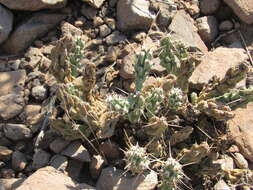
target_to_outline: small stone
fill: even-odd
[[[119,73],[122,78],[127,79],[134,79],[135,77],[134,65],[136,62],[136,55],[135,53],[131,53],[129,54],[125,57],[123,58],[122,65],[121,65]]]
[[[87,3],[93,7],[96,8],[100,8],[104,2],[106,0],[82,0],[82,1]]]
[[[0,146],[0,161],[6,161],[10,160],[11,156],[13,152],[13,151],[6,147],[2,146]]]
[[[49,146],[52,151],[57,154],[61,152],[62,150],[68,146],[70,142],[65,140],[66,139],[64,139],[60,137],[56,139],[52,142],[51,142]]]
[[[96,16],[98,11],[96,11],[98,10],[94,8],[84,4],[83,6],[82,4],[81,10],[81,14],[87,18],[88,19],[93,20]]]
[[[10,169],[3,168],[5,169],[1,169],[0,173],[0,177],[6,179],[10,179],[15,177],[15,173],[14,170]]]
[[[41,149],[37,150],[33,156],[33,160],[32,165],[33,169],[37,169],[36,170],[40,168],[45,167],[49,162],[51,155],[45,151]]]
[[[196,19],[198,31],[202,39],[205,43],[209,43],[213,41],[214,41],[218,34],[218,23],[215,17],[213,16],[206,16],[204,17],[203,17]]]
[[[226,155],[224,156],[222,156],[224,157],[218,160],[214,161],[215,164],[220,164],[222,170],[231,170],[235,169],[234,162],[232,158]]]
[[[105,60],[109,62],[115,62],[117,59],[119,52],[119,51],[116,47],[112,46],[111,45],[108,49],[107,56],[106,54]]]
[[[246,160],[242,154],[238,153],[234,153],[233,156],[234,154],[234,160],[237,167],[241,169],[248,169],[249,165],[248,166],[248,161]]]
[[[137,32],[139,33],[134,33],[132,37],[134,41],[135,40],[137,42],[142,42],[145,38],[147,34],[144,32]]]
[[[113,30],[117,29],[116,28],[116,23],[115,19],[106,17],[107,18],[104,18],[105,23]]]
[[[16,152],[13,152],[12,157],[12,168],[16,171],[21,171],[26,167],[27,163],[26,155],[18,151],[14,151]]]
[[[121,153],[120,148],[115,142],[111,141],[107,140],[109,141],[106,141],[100,144],[99,150],[102,152],[107,159],[115,160],[118,159]]]
[[[13,25],[13,20],[14,16],[13,16],[12,12],[11,12],[7,9],[1,5],[0,6],[0,44],[5,41],[8,37],[12,29]]]
[[[117,6],[117,23],[118,27],[121,31],[138,30],[148,30],[150,27],[155,17],[150,11],[149,9],[150,3],[149,1],[137,0],[125,1],[127,0],[119,0]]]
[[[68,161],[67,157],[60,155],[54,155],[51,159],[49,163],[50,165],[51,166],[60,171],[65,171],[67,167],[68,163]]]
[[[89,162],[91,161],[90,158],[89,152],[87,150],[80,142],[76,141],[73,142],[67,146],[67,148],[63,150],[64,151],[60,154],[67,156],[71,158],[76,159],[82,162]]]
[[[126,40],[127,39],[125,35],[119,33],[121,32],[117,31],[114,31],[114,32],[105,38],[106,43],[109,45],[113,45],[118,44],[118,43]]]
[[[157,24],[163,27],[168,27],[168,26],[171,22],[173,17],[176,13],[177,9],[177,6],[173,3],[167,2],[169,3],[160,3],[159,6],[159,13],[157,19]]]
[[[227,150],[231,153],[235,153],[240,151],[239,150],[238,146],[234,145],[233,145]]]
[[[83,34],[82,30],[81,30],[73,25],[67,22],[63,22],[61,25],[61,27],[62,35],[65,36],[71,35],[72,36],[81,36]]]
[[[226,184],[224,180],[220,180],[215,184],[214,189],[215,190],[231,190],[229,186]]]
[[[96,187],[99,190],[126,190],[154,190],[158,184],[158,178],[156,173],[152,171],[148,174],[139,175],[135,176],[125,175],[126,172],[123,171],[112,167],[108,167],[108,168],[103,169],[101,174],[98,180]]]
[[[221,0],[201,0],[200,3],[200,11],[205,15],[211,15],[215,13],[219,8],[221,3]]]
[[[93,179],[97,179],[99,176],[101,172],[105,165],[107,165],[107,161],[100,155],[94,155],[91,160],[91,162],[89,166],[89,170],[91,175]]]
[[[36,86],[32,88],[32,96],[37,100],[42,100],[46,99],[47,95],[47,90],[44,86],[38,85],[40,86]]]
[[[25,119],[26,124],[29,125],[34,125],[40,122],[43,116],[43,115],[44,114],[40,113],[41,109],[41,105],[26,105],[24,109],[23,116]]]
[[[93,20],[93,24],[95,27],[102,26],[100,25],[104,24],[104,22],[102,18],[97,16],[97,18],[96,16]]]
[[[30,129],[25,125],[21,124],[7,124],[4,126],[4,130],[5,136],[14,141],[23,140],[28,139],[32,137],[32,133]]]
[[[66,170],[66,171],[68,175],[69,176],[73,179],[77,181],[79,181],[79,179],[81,174],[82,168],[83,170],[84,163],[78,160],[73,159],[69,159],[68,164]]]
[[[85,22],[78,20],[74,22],[74,26],[77,27],[81,27],[85,24],[83,23]]]
[[[104,24],[100,26],[99,29],[99,34],[101,38],[108,36],[111,32],[111,29],[105,24]]]
[[[229,20],[224,20],[226,21],[222,21],[219,26],[219,30],[222,31],[228,31],[232,30],[234,26],[233,22]]]
[[[9,179],[0,179],[0,189],[3,190],[14,190],[18,187],[24,182],[25,178],[13,178]]]

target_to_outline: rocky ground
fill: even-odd
[[[153,169],[147,174],[140,173],[136,175],[125,170],[126,152],[125,133],[136,138],[140,145],[146,145],[147,139],[138,136],[138,127],[125,120],[117,121],[117,130],[112,129],[89,137],[74,128],[63,132],[57,121],[68,121],[66,110],[60,106],[63,100],[59,98],[54,101],[57,84],[61,80],[65,83],[68,78],[67,58],[69,54],[67,41],[69,36],[81,40],[84,51],[77,52],[83,65],[93,63],[96,67],[94,90],[102,96],[109,96],[114,93],[136,93],[136,55],[144,49],[154,52],[150,73],[145,82],[146,86],[156,83],[156,78],[166,76],[166,69],[159,64],[159,55],[155,55],[160,46],[160,40],[167,36],[180,41],[186,46],[201,54],[198,65],[189,78],[190,92],[199,92],[216,77],[222,80],[232,68],[247,63],[247,76],[242,78],[235,88],[243,89],[252,87],[253,25],[253,0],[122,0],[45,0],[0,0],[0,190],[71,190],[84,190],[88,189],[107,190],[147,190],[162,189],[159,170]],[[181,189],[204,189],[227,190],[241,189],[246,190],[253,189],[253,130],[252,125],[253,103],[249,103],[231,111],[233,117],[225,121],[218,121],[210,117],[200,116],[201,119],[192,121],[180,115],[169,124],[169,133],[180,135],[181,140],[171,140],[163,155],[157,145],[158,156],[161,160],[170,157],[169,150],[178,157],[182,149],[195,150],[191,146],[195,143],[201,147],[208,147],[201,152],[195,152],[194,158],[186,162],[182,159],[181,163],[189,166],[182,167],[186,176],[177,187]],[[92,74],[92,70],[88,70],[86,77]],[[212,165],[208,166],[207,160],[212,160]],[[163,136],[158,142],[167,141]],[[85,87],[89,88],[90,83],[86,83]],[[173,184],[170,189],[177,189]],[[71,107],[72,101],[66,105]]]

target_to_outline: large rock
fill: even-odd
[[[13,14],[8,10],[1,5],[0,6],[0,44],[7,39],[12,29],[13,23]]]
[[[19,71],[4,72],[0,72],[0,96],[1,96],[13,93],[16,94],[18,94],[23,90],[25,81],[26,79],[26,71],[24,70],[17,70]]]
[[[31,11],[35,11],[48,8],[60,8],[64,7],[67,2],[67,0],[0,0],[0,4],[1,3],[10,9],[21,10]]]
[[[5,136],[12,140],[16,141],[19,140],[24,140],[32,137],[32,133],[30,129],[26,126],[22,124],[6,124],[4,127],[4,132]]]
[[[182,11],[178,11],[176,15],[174,17],[171,24],[170,23],[169,30],[171,31],[171,35],[173,39],[180,40],[186,45],[192,47],[196,47],[199,49],[204,53],[208,51],[207,47],[201,39],[198,33],[198,29],[196,27],[195,28],[194,21],[185,11],[181,10]],[[183,29],[182,27],[183,25]]]
[[[241,108],[239,108],[234,111],[235,117],[232,119],[228,121],[229,133],[230,138],[234,141],[239,148],[241,153],[245,156],[244,157],[253,162],[253,130],[252,126],[253,122],[252,120],[253,116],[253,102],[249,103],[245,106]]]
[[[253,24],[253,0],[224,0],[224,2],[230,6],[233,10],[236,15],[244,22],[248,24]]]
[[[102,170],[102,172],[98,180],[96,187],[97,190],[148,190],[154,190],[158,184],[158,178],[156,173],[154,172],[150,172],[150,174],[146,175],[141,175],[133,176],[124,175],[124,171],[111,167]]]
[[[209,52],[205,55],[202,58],[201,63],[197,66],[189,80],[190,82],[195,88],[200,89],[203,85],[208,83],[208,82],[212,77],[216,75],[217,77],[222,79],[225,75],[228,70],[232,67],[240,64],[247,61],[248,57],[245,53],[244,49],[240,48],[226,48],[220,47],[211,52]]]
[[[22,52],[31,45],[32,42],[39,37],[43,36],[44,35],[50,30],[54,28],[59,22],[63,20],[66,16],[61,14],[37,13],[39,14],[34,14],[31,18],[16,28],[7,41],[3,44],[3,48],[7,53],[16,54]]]
[[[76,190],[91,190],[95,189],[85,184],[80,185],[76,184],[75,183],[71,178],[65,175],[61,172],[52,167],[46,167],[38,170],[26,179],[16,190],[32,190],[30,189],[39,190],[71,190],[69,189]]]
[[[136,30],[145,30],[149,29],[155,17],[154,16],[149,10],[149,5],[150,5],[149,1],[143,0],[119,0],[117,6],[117,12],[118,28],[123,31]]]

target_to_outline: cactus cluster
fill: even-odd
[[[133,174],[140,174],[146,171],[155,170],[159,175],[161,189],[177,189],[178,183],[184,180],[183,164],[190,164],[201,165],[209,155],[210,149],[208,142],[201,139],[193,139],[197,134],[195,130],[195,124],[203,120],[210,120],[223,123],[234,116],[232,111],[235,107],[253,100],[253,88],[243,89],[235,89],[236,84],[245,77],[248,69],[246,64],[241,64],[228,70],[223,79],[213,78],[200,92],[189,89],[189,79],[196,66],[200,63],[200,59],[202,55],[198,49],[193,47],[187,47],[180,42],[167,37],[161,40],[158,56],[160,60],[160,65],[166,69],[167,73],[155,78],[155,83],[145,85],[145,80],[149,77],[151,66],[152,53],[145,50],[137,55],[137,61],[134,65],[135,77],[135,91],[129,94],[112,92],[105,97],[96,94],[96,67],[94,63],[83,61],[85,48],[81,40],[72,36],[63,36],[52,51],[52,61],[51,72],[58,81],[56,94],[61,111],[59,116],[51,118],[51,126],[66,138],[71,140],[88,137],[92,134],[101,139],[112,137],[118,128],[126,128],[130,135],[146,147],[130,144],[124,152],[126,165],[125,169]],[[180,151],[175,151],[176,159],[172,158],[168,151],[170,144],[173,148],[183,144],[188,147]],[[154,162],[158,162],[159,169],[154,168]],[[119,121],[125,121],[126,125],[121,125]]]

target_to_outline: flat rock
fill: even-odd
[[[87,3],[93,7],[96,8],[100,8],[104,2],[106,0],[82,0],[82,1]]]
[[[242,155],[250,161],[253,162],[253,140],[252,142],[253,136],[253,130],[252,126],[253,122],[252,120],[253,116],[253,103],[251,102],[241,108],[237,108],[234,112],[235,116],[234,118],[228,121],[229,132],[229,136],[235,143],[239,148]]]
[[[0,161],[6,161],[10,159],[13,152],[13,151],[8,148],[4,146],[0,146]]]
[[[26,79],[26,71],[24,70],[18,70],[16,71],[4,72],[0,72],[0,94],[1,96],[13,93],[14,94],[18,94],[23,90],[25,81]]]
[[[150,174],[146,175],[140,175],[132,177],[130,176],[124,175],[124,171],[111,167],[102,170],[102,172],[100,176],[96,185],[96,189],[99,190],[150,190],[154,190],[158,184],[158,178],[156,173],[154,172],[150,172]]]
[[[208,50],[206,46],[202,40],[198,33],[198,29],[195,27],[194,22],[194,21],[185,11],[181,10],[177,12],[173,19],[171,25],[170,23],[169,29],[171,33],[171,36],[173,39],[182,41],[186,46],[192,47],[196,47],[202,51],[204,53],[206,53]],[[182,27],[182,26],[184,26],[183,30]]]
[[[30,129],[25,125],[21,124],[6,124],[4,127],[4,132],[5,136],[12,140],[16,141],[19,140],[24,140],[32,137],[32,133]]]
[[[225,3],[232,8],[235,14],[244,22],[248,24],[253,24],[253,0],[224,0]]]
[[[189,80],[193,87],[198,89],[202,88],[203,85],[208,83],[208,82],[212,77],[216,75],[217,77],[222,79],[224,78],[226,73],[230,68],[245,62],[247,61],[248,57],[245,53],[244,49],[240,48],[226,48],[220,47],[211,52],[209,52],[202,57],[201,63],[197,66]]]
[[[1,5],[0,6],[0,44],[5,41],[8,37],[12,29],[13,25],[13,20],[14,16],[13,16],[12,12],[11,12]]]
[[[9,179],[0,179],[0,189],[3,190],[1,189],[6,190],[14,190],[18,187],[23,183],[25,179],[23,178],[11,178]]]
[[[18,26],[10,36],[6,42],[2,46],[5,52],[12,54],[16,54],[22,52],[31,45],[32,42],[39,37],[40,37],[46,34],[49,30],[53,29],[56,25],[66,17],[66,15],[60,14],[39,13],[36,13],[30,17],[30,19]]]
[[[72,179],[61,172],[52,167],[48,166],[49,167],[42,168],[38,170],[26,179],[16,190],[28,190],[32,189],[37,190],[81,190],[86,190],[95,189],[87,185],[82,184],[75,184],[75,183]]]
[[[0,0],[0,4],[1,3],[10,9],[28,11],[35,11],[43,9],[52,8],[60,8],[64,7],[67,2],[67,0]]]
[[[73,142],[67,146],[67,148],[63,150],[61,154],[69,157],[80,161],[83,162],[89,162],[91,161],[89,152],[87,150],[80,142],[76,141]]]
[[[149,10],[150,3],[149,1],[137,0],[119,0],[117,6],[117,21],[118,27],[121,31],[138,30],[148,30],[150,27],[155,17]]]

